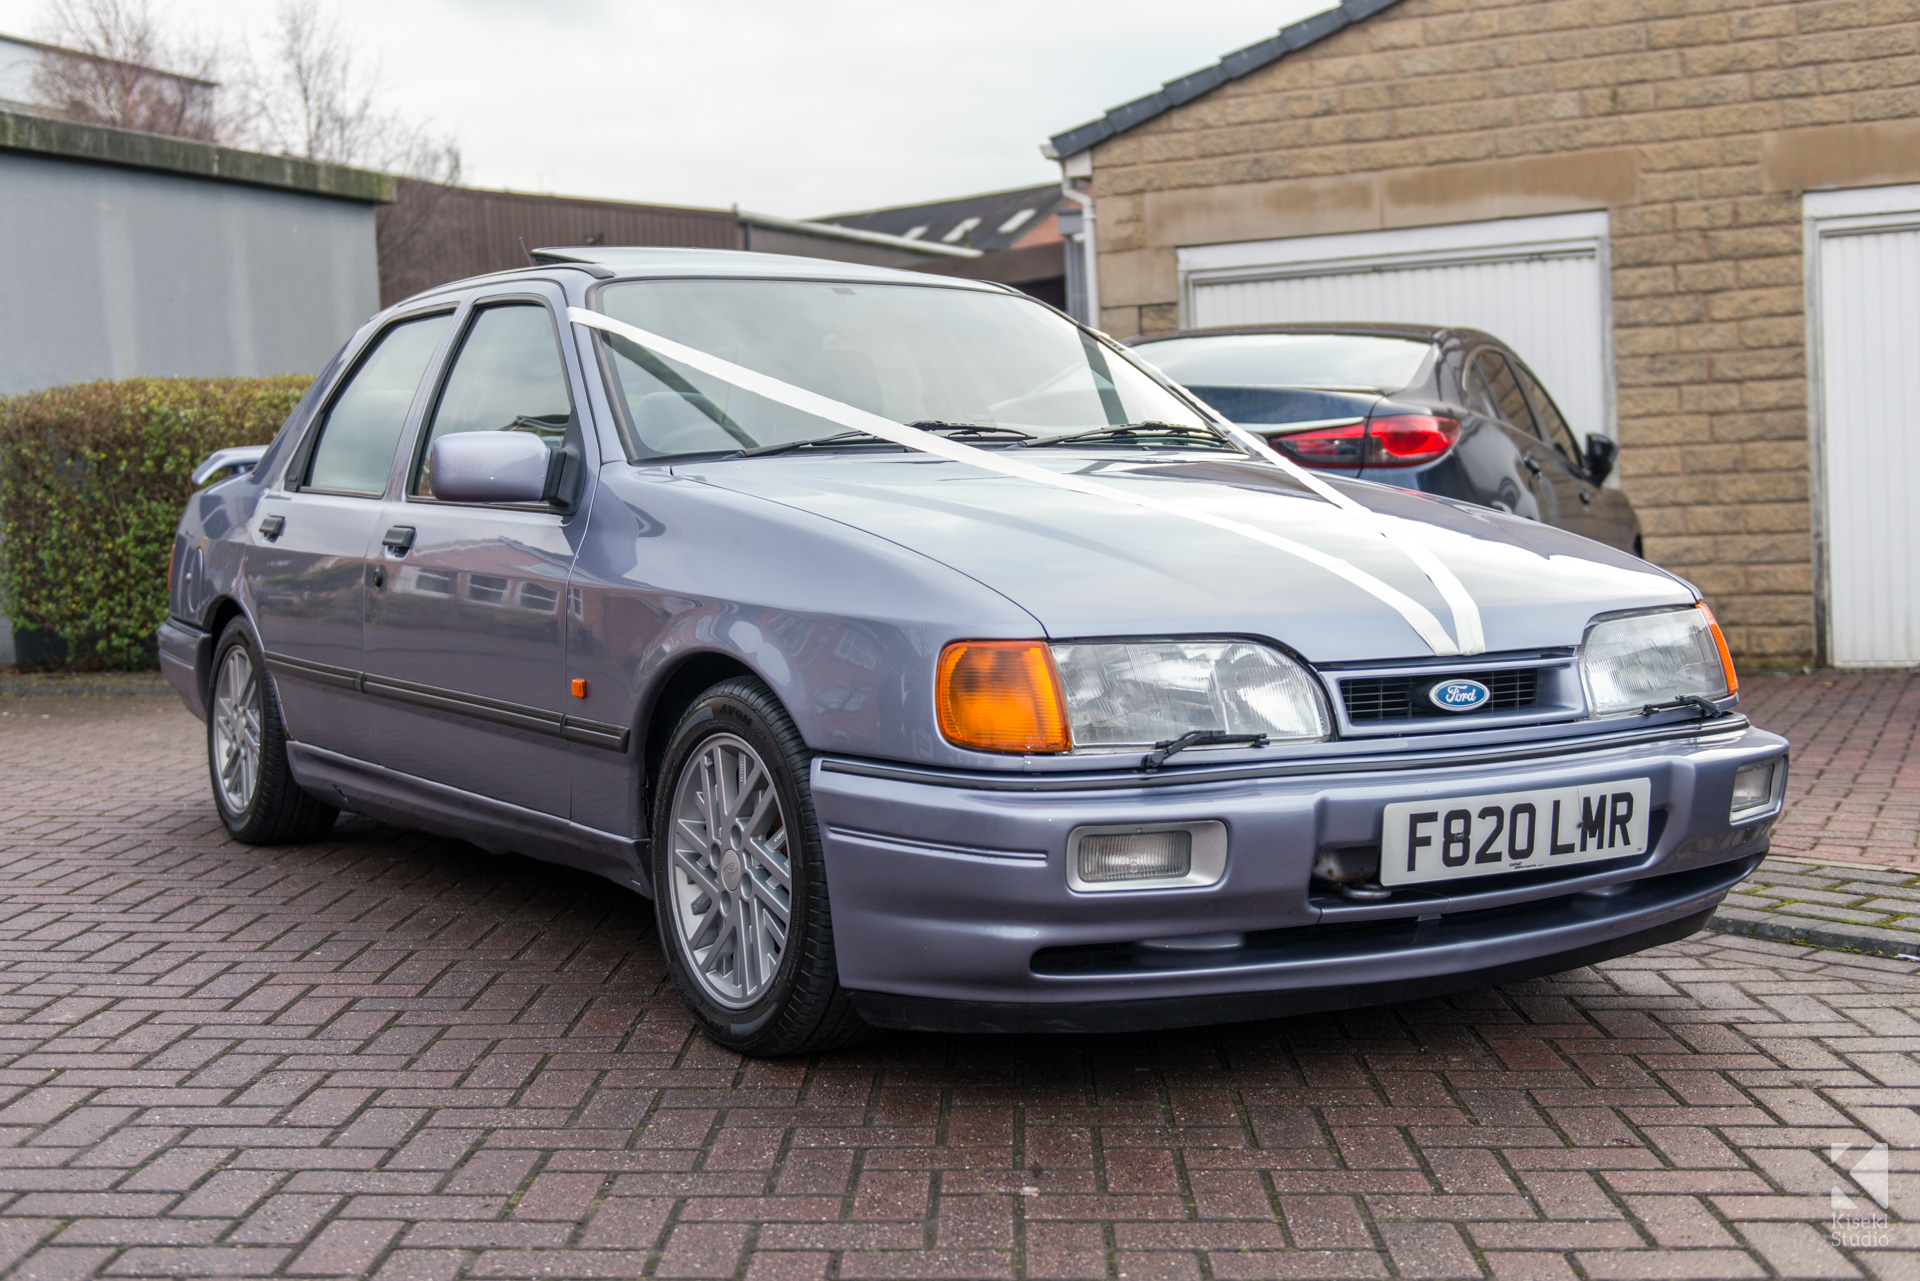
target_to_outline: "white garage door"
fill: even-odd
[[[1920,503],[1913,498],[1913,477],[1920,464],[1920,433],[1913,423],[1910,384],[1920,357],[1920,187],[1809,194],[1805,211],[1812,224],[1814,317],[1809,331],[1815,373],[1814,402],[1821,482],[1829,658],[1838,665],[1920,664]]]
[[[1297,321],[1394,321],[1463,326],[1485,330],[1511,345],[1538,373],[1578,433],[1614,434],[1610,309],[1606,252],[1607,214],[1600,212],[1410,229],[1207,246],[1179,250],[1185,328]]]

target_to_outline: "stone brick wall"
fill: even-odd
[[[1687,576],[1707,593],[1739,654],[1762,663],[1811,662],[1815,646],[1800,192],[1810,188],[1920,181],[1920,0],[1408,0],[1096,146],[1093,153],[1104,326],[1119,336],[1177,326],[1176,246],[1605,208],[1609,209],[1622,481],[1642,516],[1649,558]]]

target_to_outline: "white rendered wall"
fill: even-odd
[[[1462,326],[1484,330],[1510,345],[1539,375],[1576,432],[1614,435],[1610,310],[1606,252],[1607,214],[1601,212],[1188,248],[1179,251],[1185,328],[1296,321],[1382,321]]]
[[[1920,462],[1920,432],[1915,431],[1910,389],[1914,370],[1920,363],[1920,186],[1811,194],[1806,199],[1811,259],[1809,287],[1815,450],[1819,481],[1829,660],[1843,666],[1920,664],[1920,504],[1913,497],[1912,477]]]

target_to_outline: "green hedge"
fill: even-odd
[[[268,442],[312,380],[298,375],[264,378],[184,379],[144,378],[71,385],[0,400],[0,596],[17,626],[45,628],[65,641],[70,666],[136,668],[153,664],[153,633],[166,615],[166,572],[175,529],[190,491],[190,470],[217,448]]]

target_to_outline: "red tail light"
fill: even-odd
[[[1364,424],[1355,423],[1344,426],[1319,429],[1270,437],[1270,442],[1297,461],[1309,467],[1332,468],[1349,468],[1361,466],[1365,453]]]
[[[1455,444],[1461,432],[1461,424],[1453,419],[1428,415],[1402,415],[1374,419],[1368,425],[1369,444],[1367,466],[1398,467],[1422,464],[1439,459]]]
[[[1373,419],[1369,422],[1268,437],[1271,443],[1301,464],[1317,468],[1404,467],[1427,463],[1442,457],[1457,441],[1462,429],[1457,420],[1429,415],[1397,415]]]

